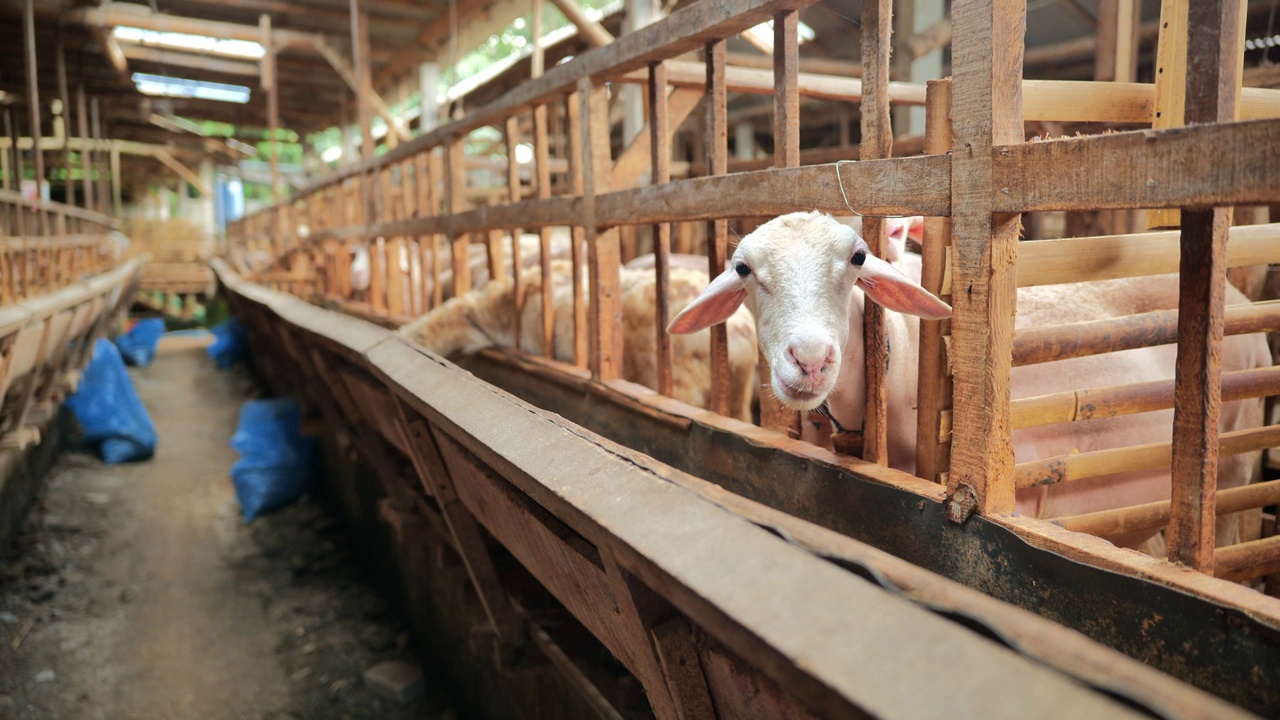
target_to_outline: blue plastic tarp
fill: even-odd
[[[249,359],[248,338],[245,326],[236,318],[233,317],[215,326],[211,330],[215,337],[214,342],[206,349],[209,356],[214,359],[218,368],[227,369],[239,362],[245,362]]]
[[[242,405],[237,429],[231,439],[231,445],[242,457],[231,467],[231,475],[246,523],[262,514],[294,503],[310,486],[309,465],[315,442],[313,438],[300,436],[301,413],[299,408],[290,397],[250,401]]]
[[[77,419],[83,430],[85,444],[91,448],[108,464],[146,460],[153,456],[158,439],[155,426],[136,392],[117,347],[110,341],[100,337],[95,344],[93,357],[82,378],[77,392],[68,398],[66,403]]]
[[[165,330],[165,324],[163,318],[145,318],[137,321],[127,334],[119,336],[114,341],[119,350],[122,357],[127,364],[139,367],[146,367],[153,361],[158,343]]]

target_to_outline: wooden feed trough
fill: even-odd
[[[338,335],[318,329],[336,315],[286,299],[278,290],[394,328],[472,287],[472,244],[483,248],[489,277],[506,274],[500,252],[525,231],[537,233],[545,259],[556,227],[572,227],[576,261],[590,270],[590,314],[578,292],[573,363],[490,350],[464,363],[477,376],[586,430],[541,413],[529,415],[620,457],[793,540],[812,554],[839,562],[842,554],[799,536],[863,543],[1066,626],[1256,713],[1280,711],[1280,602],[1247,585],[1280,570],[1280,537],[1215,548],[1216,514],[1272,507],[1280,498],[1274,481],[1216,492],[1218,458],[1280,445],[1280,427],[1249,427],[1219,437],[1222,402],[1276,394],[1276,369],[1224,374],[1220,364],[1224,335],[1280,330],[1280,309],[1274,301],[1225,308],[1227,269],[1280,262],[1280,225],[1231,226],[1231,207],[1280,203],[1280,94],[1239,88],[1243,20],[1239,3],[1164,3],[1157,84],[1022,81],[1025,2],[953,2],[952,78],[922,86],[888,82],[889,2],[864,4],[861,80],[798,73],[795,19],[805,1],[705,0],[548,71],[465,117],[311,184],[289,201],[236,223],[221,279],[259,339],[258,353],[278,378],[325,378],[291,385],[341,433],[350,434],[394,490],[407,462],[434,503],[413,501],[440,516],[450,542],[481,571],[488,560],[475,520],[532,572],[638,677],[660,717],[684,714],[656,634],[661,626],[618,590],[659,595],[667,617],[675,612],[823,716],[849,709],[810,688],[789,651],[717,634],[725,606],[698,615],[698,593],[644,564],[653,559],[600,516],[595,496],[563,497],[578,479],[539,469],[547,459],[530,439],[508,448],[500,430],[510,397],[495,389],[470,408],[439,388],[462,382],[454,367],[354,320]],[[762,218],[802,209],[861,214],[873,252],[883,244],[883,216],[925,215],[923,283],[954,304],[949,323],[922,323],[917,477],[887,467],[884,319],[868,312],[868,407],[861,460],[796,440],[797,417],[761,397],[760,427],[727,419],[726,335],[712,332],[714,412],[697,410],[623,380],[617,293],[620,262],[652,247],[661,286],[670,250],[703,239],[711,268],[724,266],[731,225],[748,231]],[[1137,314],[1107,323],[1013,331],[1018,288],[1179,272],[1179,311]],[[1011,402],[1014,367],[1171,342],[1179,348],[1177,382],[1102,388]],[[1050,521],[1013,514],[1016,489],[1163,465],[1171,468],[1171,500]],[[1173,442],[1017,463],[1011,450],[1013,430],[1173,407]],[[803,165],[798,133],[801,96],[860,103],[860,160]],[[774,97],[773,168],[728,172],[726,96],[769,91]],[[1023,215],[1153,210],[1152,223],[1182,230],[1018,242]],[[477,206],[471,198],[495,196],[469,174],[463,146],[472,132],[491,125],[503,130],[507,152],[505,200]],[[701,96],[706,155],[696,177],[671,181],[671,118],[691,109],[683,92]],[[631,81],[648,87],[648,132],[623,149],[613,147],[608,120],[610,86]],[[771,18],[776,29],[772,77],[725,65],[724,40]],[[925,106],[928,130],[918,156],[889,157],[911,145],[894,141],[887,119],[890,101]],[[1168,561],[1116,547],[1102,538],[1124,530],[1167,527]],[[1028,142],[1028,123],[1147,124],[1141,129]],[[602,583],[620,598],[621,625],[603,621],[586,583]],[[468,566],[497,628],[502,583]],[[683,537],[648,500],[638,489],[632,511],[672,537]],[[368,254],[369,287],[352,288],[351,261]],[[550,157],[550,126],[564,127],[566,156]],[[703,684],[716,699],[715,661],[702,654]],[[519,165],[517,147],[532,142],[533,165]],[[655,313],[655,334],[667,324],[665,306]],[[820,636],[810,625],[791,638]],[[481,410],[496,429],[482,432]]]

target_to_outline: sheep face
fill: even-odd
[[[742,240],[727,270],[712,281],[705,291],[672,321],[668,329],[672,333],[694,332],[727,319],[745,300],[755,317],[760,347],[770,367],[772,392],[788,407],[805,411],[820,406],[835,387],[850,331],[853,288],[858,285],[875,301],[892,309],[932,319],[949,317],[951,308],[879,258],[871,255],[864,240],[852,229],[820,212],[786,214],[768,222]]]

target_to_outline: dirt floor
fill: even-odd
[[[427,672],[425,694],[407,705],[379,695],[362,673],[382,661],[398,660],[422,666],[409,647],[403,621],[365,580],[338,525],[311,499],[245,525],[228,474],[237,456],[228,444],[241,402],[253,396],[252,385],[243,374],[218,372],[202,350],[188,342],[164,345],[153,366],[130,372],[161,436],[155,459],[139,464],[107,467],[88,455],[65,454],[54,468],[40,502],[0,567],[0,718],[145,720],[202,719],[300,720],[454,718],[444,684]]]

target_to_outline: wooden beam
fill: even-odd
[[[1221,410],[1221,349],[1223,340],[1227,242],[1232,212],[1228,206],[1204,210],[1184,210],[1182,216],[1178,340],[1175,391],[1172,472],[1172,512],[1167,532],[1169,559],[1212,575],[1216,532],[1215,498],[1219,455],[1219,422]],[[1240,0],[1203,0],[1190,6],[1185,27],[1187,67],[1185,94],[1185,121],[1189,123],[1220,123],[1233,121],[1237,102],[1244,27]]]
[[[863,97],[863,81],[857,78],[842,77],[809,73],[797,73],[795,80],[799,97],[839,101],[857,101]],[[771,71],[756,68],[726,67],[725,73],[726,90],[737,93],[774,94],[776,79]],[[667,60],[670,84],[679,87],[699,87],[706,72],[702,62]],[[891,99],[896,103],[906,105],[923,105],[925,101],[925,85],[918,83],[904,83],[894,82],[888,84]],[[633,70],[620,78],[623,82],[642,83],[646,81],[645,70]]]
[[[260,75],[261,66],[254,62],[226,59],[197,53],[125,43],[121,45],[123,57],[127,59],[170,66],[196,69],[225,74],[255,77]]]
[[[374,159],[375,145],[372,135],[370,114],[372,87],[367,13],[360,7],[361,0],[350,0],[353,66],[353,75],[356,81],[355,89],[358,120],[361,131],[361,159],[368,163]]]
[[[265,47],[261,63],[261,76],[260,85],[267,93],[267,129],[270,146],[271,195],[273,203],[279,203],[282,198],[279,162],[279,96],[276,54],[276,50],[272,40],[272,26],[270,14],[262,13],[259,18],[259,25],[261,36],[259,42]]]
[[[580,118],[580,142],[583,149],[583,223],[587,248],[591,298],[591,325],[595,330],[590,349],[592,379],[604,381],[620,378],[624,361],[621,330],[620,253],[616,228],[602,231],[596,216],[596,196],[608,192],[612,165],[610,154],[610,128],[607,89],[603,83],[597,85],[588,77],[578,82],[577,90]]]
[[[992,156],[996,146],[1023,142],[1021,83],[1023,44],[1026,29],[1025,2],[998,0],[992,3],[967,3],[953,7],[954,33],[972,43],[967,51],[953,57],[952,113],[955,145],[952,157],[952,191],[955,288],[953,293],[954,405],[969,410],[956,416],[948,490],[952,499],[968,494],[975,503],[973,508],[986,516],[1014,510],[1013,454],[1010,450],[1010,412],[1011,352],[1016,301],[1016,265],[1019,216],[998,213],[993,203],[995,178],[1008,178],[995,172]],[[963,521],[965,512],[951,514],[952,520]]]
[[[82,179],[82,193],[85,209],[93,210],[97,207],[94,198],[94,186],[91,176],[91,154],[87,147],[90,141],[90,133],[84,84],[82,80],[77,84],[77,112],[79,133]]]
[[[862,160],[885,159],[892,151],[893,131],[890,119],[889,85],[893,5],[892,0],[863,0],[861,48],[865,94],[861,106],[860,118],[862,138],[860,148]],[[890,357],[883,308],[868,299],[864,301],[863,314],[865,380],[866,396],[863,432],[863,459],[882,465],[889,465],[887,416],[888,402],[887,374]],[[868,216],[863,218],[862,234],[874,256],[885,257],[885,222],[883,218]]]
[[[72,133],[70,121],[71,113],[70,98],[67,78],[66,57],[63,32],[60,27],[57,36],[56,59],[56,70],[61,108],[60,118],[62,122],[60,133],[62,141],[62,155],[63,163],[66,173],[65,189],[67,205],[75,206],[75,184],[72,180],[73,169],[71,163],[68,139]]]
[[[42,192],[45,176],[43,150],[41,142],[41,115],[38,82],[38,72],[34,15],[34,0],[24,0],[24,39],[27,75],[27,98],[30,115],[31,131],[34,146],[33,153],[36,176],[37,192]],[[42,235],[49,235],[48,219],[46,213],[37,213],[40,219]]]
[[[1156,97],[1153,109],[1152,127],[1161,129],[1185,125],[1184,115],[1187,63],[1187,40],[1188,16],[1190,0],[1164,0],[1161,4],[1160,30],[1155,63],[1155,79]],[[1147,225],[1149,229],[1175,227],[1179,224],[1179,210],[1171,208],[1150,210],[1147,215]]]
[[[201,195],[208,196],[211,191],[203,182],[198,174],[188,168],[175,158],[168,150],[156,149],[151,155],[175,172],[182,179],[193,186]],[[113,158],[119,158],[119,150],[113,147],[112,152]],[[118,159],[112,163],[118,165]]]
[[[72,11],[65,15],[65,22],[92,27],[111,28],[118,26],[127,26],[160,32],[169,32],[200,35],[216,38],[260,42],[259,26],[231,23],[145,11],[138,12],[133,4],[109,2],[99,6]],[[304,49],[312,45],[316,34],[282,29],[273,30],[274,42],[279,49]]]
[[[727,134],[727,89],[725,79],[726,71],[724,57],[728,41],[720,40],[706,44],[704,73],[705,93],[703,127],[704,131],[703,144],[705,149],[708,174],[713,176],[726,175],[728,159]],[[727,332],[724,325],[716,324],[710,330],[709,353],[712,385],[709,408],[723,415],[731,413],[728,369],[728,349]],[[713,277],[726,265],[728,244],[728,224],[726,219],[717,217],[707,224],[707,248],[708,266]],[[781,430],[784,416],[775,413],[780,406],[768,394],[761,394],[761,424],[765,427]]]
[[[120,153],[119,149],[113,147],[109,154],[113,217],[118,218],[123,218],[122,179],[121,174]],[[197,181],[194,185],[206,197],[209,193],[208,187],[199,182],[199,177],[195,176]],[[185,170],[187,169],[174,159],[174,163]],[[172,156],[165,152],[165,156],[172,160]],[[164,162],[164,158],[157,154],[157,158]]]
[[[659,223],[654,228],[655,278],[656,307],[655,319],[658,377],[657,389],[661,394],[671,396],[673,391],[673,353],[671,336],[666,329],[670,318],[669,297],[669,269],[671,226],[667,223]],[[670,181],[671,129],[683,122],[683,116],[673,124],[664,63],[654,63],[649,70],[650,80],[648,85],[649,125],[648,141],[650,156],[650,181],[652,185],[662,185]],[[614,167],[614,184],[618,185],[618,166],[621,162],[621,157]]]
[[[597,22],[589,18],[583,9],[573,0],[552,0],[552,2],[578,30],[580,36],[590,48],[598,48],[610,44],[615,38]]]
[[[655,148],[652,132],[645,132],[638,135],[633,143],[623,150],[613,165],[611,186],[615,188],[626,188],[634,186],[651,166],[651,150]],[[657,147],[669,150],[674,131],[678,129],[684,121],[702,102],[704,95],[702,87],[690,88],[674,88],[669,95],[665,92],[667,85],[664,80],[662,101],[667,108],[666,120],[668,129]]]

